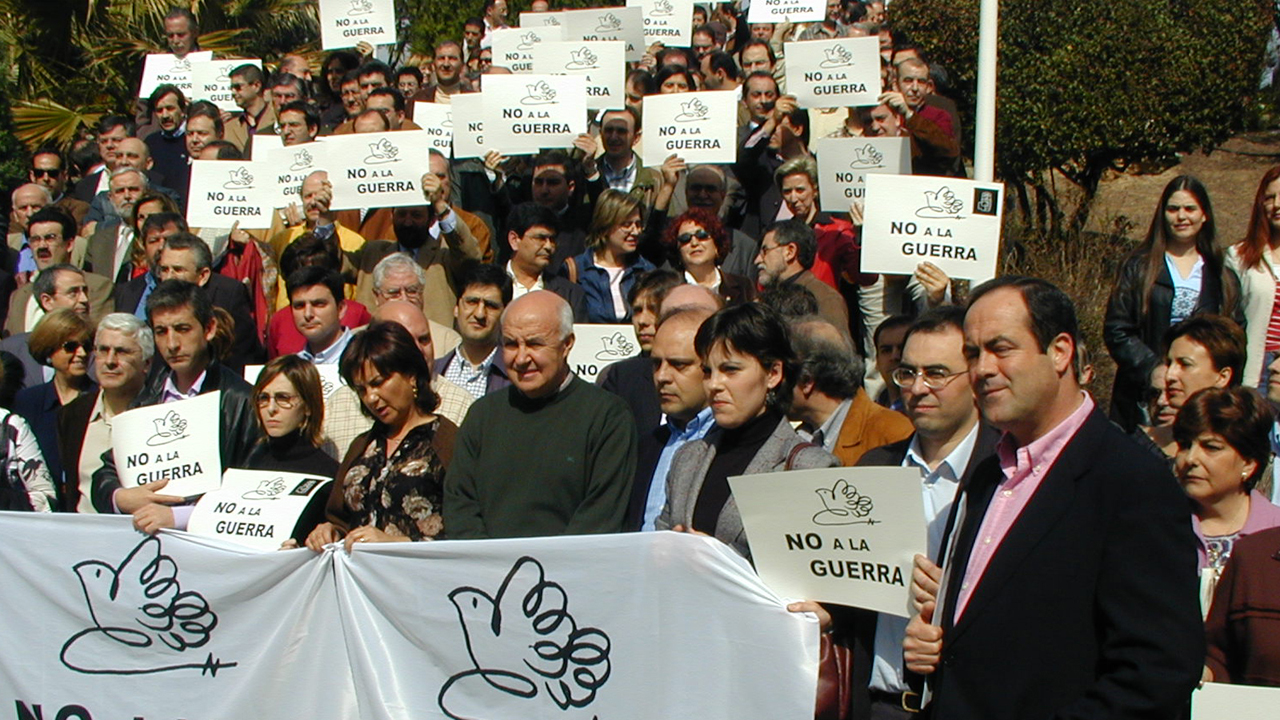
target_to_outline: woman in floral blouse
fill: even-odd
[[[327,507],[327,520],[309,534],[306,545],[317,552],[326,545],[343,539],[349,552],[354,543],[432,540],[443,537],[444,529],[441,514],[443,474],[451,457],[456,428],[448,419],[434,414],[439,399],[431,388],[431,371],[411,334],[396,322],[375,322],[351,340],[340,361],[341,375],[362,399],[362,410],[375,419],[374,427],[354,440],[338,472]]]

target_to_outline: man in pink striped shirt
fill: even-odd
[[[1004,432],[995,456],[977,468],[962,500],[955,504],[952,537],[945,541],[943,583],[936,601],[926,602],[909,626],[904,646],[908,669],[930,676],[932,720],[1022,718],[1173,718],[1185,707],[1203,664],[1203,631],[1198,610],[1195,544],[1184,499],[1166,467],[1108,422],[1079,384],[1074,369],[1078,329],[1072,301],[1049,282],[1008,275],[978,287],[972,296],[965,320],[965,347],[971,381],[984,419]]]

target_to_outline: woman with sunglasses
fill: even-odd
[[[60,482],[63,470],[59,453],[57,433],[58,410],[84,394],[95,392],[97,388],[87,375],[93,328],[86,319],[71,309],[64,308],[50,311],[38,322],[28,339],[28,347],[34,359],[43,366],[52,367],[52,378],[48,381],[19,391],[15,398],[14,411],[26,420],[45,459],[50,478]]]
[[[672,266],[683,273],[686,282],[706,287],[724,298],[726,305],[735,305],[755,300],[756,290],[753,282],[744,277],[721,271],[720,267],[732,248],[732,241],[725,227],[714,214],[704,209],[696,208],[689,210],[667,225],[661,243]]]

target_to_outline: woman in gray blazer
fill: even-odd
[[[805,442],[796,434],[784,415],[794,385],[795,362],[785,323],[775,311],[755,302],[722,309],[702,323],[694,343],[705,374],[705,389],[717,426],[702,439],[688,442],[676,452],[667,479],[667,504],[655,523],[658,530],[697,531],[716,537],[750,560],[751,556],[741,518],[729,488],[728,477],[787,470],[836,467],[839,461],[820,447]]]

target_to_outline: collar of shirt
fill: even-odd
[[[336,233],[336,223],[332,221],[324,223],[318,222],[312,230],[313,234],[317,237],[323,240],[333,237]]]
[[[841,430],[854,399],[850,398],[843,401],[821,426],[816,430],[823,433],[823,448],[829,450],[835,447]]]
[[[165,379],[161,402],[164,403],[193,398],[198,396],[205,381],[207,376],[207,367],[196,379],[189,390],[184,393],[178,390],[174,381],[175,375],[171,371]]]
[[[462,366],[469,369],[472,373],[479,374],[487,374],[493,363],[499,348],[496,345],[487,356],[478,364],[473,365],[465,356],[461,351],[461,347],[457,348],[454,354],[454,361],[461,363]]]
[[[1017,485],[1033,475],[1041,478],[1054,463],[1065,447],[1083,425],[1095,405],[1088,393],[1081,390],[1082,404],[1064,420],[1044,435],[1023,447],[1017,447],[1012,436],[1006,433],[997,444],[997,452],[1004,478],[1002,485],[1007,487]]]
[[[711,407],[706,407],[685,424],[683,428],[677,427],[668,417],[666,424],[671,434],[667,442],[668,446],[674,443],[683,443],[693,439],[704,437],[714,423],[714,417]]]
[[[715,270],[716,278],[715,282],[709,289],[717,293],[719,292],[721,284],[723,280],[723,275],[717,267]],[[686,270],[684,273],[685,283],[693,285],[697,285],[698,281]]]
[[[925,485],[933,485],[941,478],[957,482],[969,463],[975,446],[980,424],[976,423],[964,439],[933,470],[929,469],[928,464],[921,455],[919,434],[914,435],[904,459],[904,466],[915,466],[922,470]]]
[[[106,404],[101,392],[100,391],[90,415],[90,422],[101,422],[110,427],[115,415]]]
[[[297,353],[298,357],[316,364],[334,364],[338,362],[343,352],[354,335],[349,328],[343,327],[342,332],[331,345],[317,353],[312,353],[305,347]]]
[[[526,287],[517,280],[510,259],[506,266],[506,272],[512,278],[514,287],[516,292],[521,294],[544,289],[544,284],[541,274],[537,277],[533,285]]]
[[[185,121],[183,121],[174,131],[170,132],[162,129],[159,131],[162,137],[169,138],[182,138],[185,134]]]
[[[628,188],[633,184],[638,165],[638,158],[634,152],[631,152],[631,162],[621,171],[615,172],[612,166],[606,159],[602,158],[599,164],[600,171],[611,188],[616,188],[619,186],[624,186]]]

